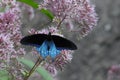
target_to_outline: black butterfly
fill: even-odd
[[[47,34],[35,34],[27,36],[23,38],[22,38],[20,42],[21,42],[21,44],[27,45],[36,46],[37,51],[38,51],[43,58],[47,58],[45,57],[49,56],[53,58],[57,57],[55,56],[59,54],[61,50],[76,50],[77,48],[77,46],[71,41],[63,37],[55,35],[51,35],[50,32],[47,36]]]

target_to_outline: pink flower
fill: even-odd
[[[61,32],[57,29],[58,28],[53,26],[51,27],[47,28],[49,29],[46,28],[39,31],[38,31],[34,29],[29,30],[28,32],[31,34],[39,34],[37,33],[42,34],[49,34],[50,31],[51,35],[56,35],[64,37],[63,36],[62,34],[58,34]]]
[[[46,70],[50,72],[53,76],[57,75],[57,71],[59,70],[63,70],[63,69],[67,63],[68,64],[72,59],[72,51],[68,50],[62,50],[64,51],[60,51],[62,52],[56,57],[54,61],[53,61],[50,59],[48,59],[44,66]]]
[[[120,80],[120,65],[114,65],[112,66],[111,66],[108,72],[108,75],[107,80]]]
[[[17,4],[15,0],[2,0],[1,2],[2,6],[3,4],[5,9],[4,12],[0,12],[0,69],[4,69],[9,71],[8,72],[16,78],[16,80],[20,80],[18,79],[23,77],[19,77],[23,74],[20,75],[21,72],[18,70],[22,69],[22,67],[20,63],[19,64],[17,60],[18,56],[23,56],[25,53],[24,49],[20,47],[20,43],[19,43],[22,36],[21,33],[20,29],[21,25],[20,16],[20,9],[18,7],[18,2]],[[14,62],[14,67],[13,65]]]
[[[90,0],[44,0],[44,3],[41,4],[41,6],[51,11],[55,16],[54,22],[55,21],[61,24],[62,22],[67,25],[65,26],[69,28],[70,28],[71,31],[75,31],[80,33],[80,35],[84,36],[88,34],[94,27],[95,26],[97,25],[97,19],[98,21],[97,14],[96,14],[94,9],[94,5],[93,5],[88,1]],[[73,24],[74,24],[76,23],[78,24],[73,26]],[[62,25],[58,25],[59,28]]]
[[[57,56],[54,62],[55,67],[62,70],[63,67],[72,60],[72,55],[73,51],[69,50],[62,50],[60,55]]]

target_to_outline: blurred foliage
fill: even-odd
[[[52,76],[48,73],[50,72],[47,72],[44,68],[40,66],[40,68],[39,66],[36,70],[36,72],[42,76],[44,80],[53,80]],[[31,68],[35,65],[34,64],[32,61],[25,59],[21,58],[23,59],[18,59],[18,61],[19,61],[28,67]],[[46,78],[46,76],[47,76],[47,77]]]
[[[8,71],[4,70],[0,70],[0,80],[12,80],[12,79]]]
[[[39,4],[33,0],[16,0],[18,1],[26,4],[34,8],[35,9],[37,9],[39,6]],[[50,20],[53,20],[54,16],[49,10],[45,9],[42,8],[40,11],[42,13],[47,16]]]

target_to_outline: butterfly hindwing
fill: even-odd
[[[45,57],[50,56],[53,60],[60,52],[60,50],[57,50],[57,49],[53,41],[49,41],[45,40],[42,44],[41,46],[37,46],[36,49],[43,58],[47,58]]]

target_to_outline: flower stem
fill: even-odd
[[[57,27],[59,30],[60,26],[66,17],[66,15],[65,15],[62,20],[58,23]]]
[[[27,76],[25,76],[24,80],[28,80],[28,79],[31,75],[36,69],[43,60],[42,57],[39,56],[35,64],[30,71]]]

